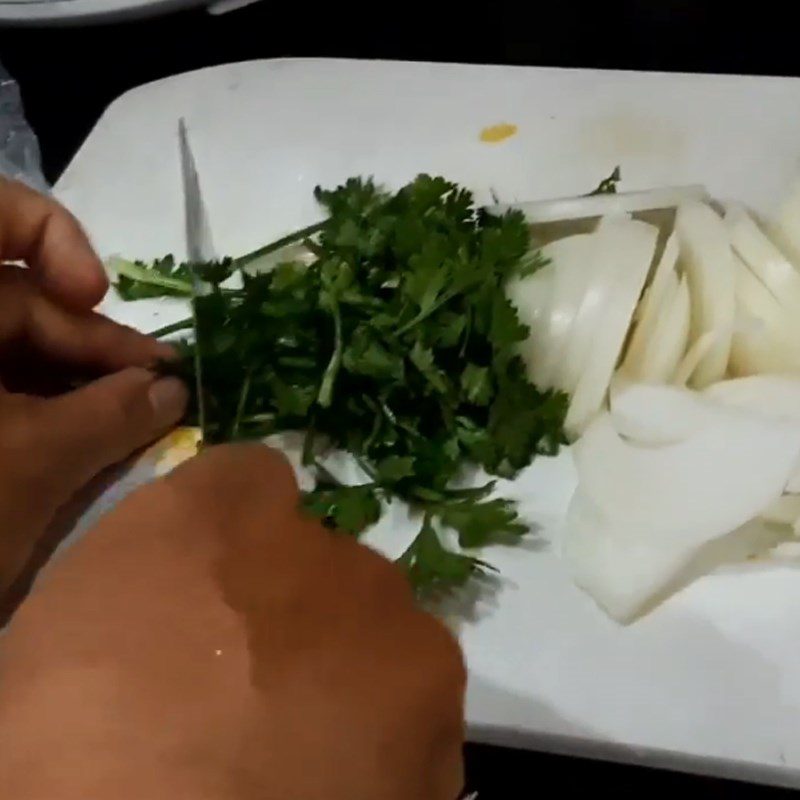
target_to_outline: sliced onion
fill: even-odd
[[[690,300],[686,276],[683,276],[671,294],[666,300],[651,335],[644,345],[641,360],[636,375],[639,380],[660,383],[667,383],[672,379],[682,359],[689,338],[690,324]]]
[[[785,494],[771,504],[761,512],[760,518],[773,524],[784,525],[791,527],[795,533],[800,525],[800,494]]]
[[[555,266],[551,263],[541,268],[531,275],[524,278],[512,281],[508,285],[506,291],[510,301],[516,308],[520,321],[529,327],[528,339],[520,345],[520,355],[525,365],[529,380],[541,388],[547,388],[543,367],[552,349],[549,340],[549,330],[550,308],[552,302]]]
[[[557,375],[563,360],[567,343],[573,332],[576,316],[595,277],[593,270],[595,239],[592,235],[584,234],[569,237],[556,241],[542,249],[542,254],[551,261],[555,268],[552,300],[549,312],[548,335],[548,350],[542,365],[541,385],[546,388],[554,386],[561,388]]]
[[[627,245],[619,238],[618,231],[631,224],[629,220],[609,219],[586,239],[589,260],[585,265],[583,276],[584,289],[570,329],[562,350],[557,355],[553,377],[553,386],[572,395],[583,373],[593,345],[595,335],[608,303],[612,301],[618,270],[617,249],[625,250]]]
[[[653,336],[653,332],[665,311],[673,301],[678,287],[678,281],[675,271],[678,254],[678,244],[674,234],[668,238],[649,286],[645,291],[636,311],[633,332],[627,350],[623,366],[626,372],[633,377],[641,378],[647,355],[646,348]]]
[[[674,233],[668,237],[649,286],[650,299],[657,307],[660,303],[668,277],[675,269],[679,253],[679,247],[677,239]],[[643,315],[646,311],[646,303],[642,309]]]
[[[748,521],[734,530],[689,547],[668,540],[636,542],[636,532],[622,529],[611,530],[609,521],[579,489],[573,497],[568,513],[568,533],[565,537],[562,552],[572,570],[574,580],[613,618],[622,623],[629,623],[651,610],[683,587],[725,565],[740,564],[754,557],[785,561],[799,556],[798,551],[783,553],[784,544],[794,536],[791,528],[757,518]]]
[[[616,290],[614,285],[618,278],[620,264],[616,254],[628,251],[628,245],[625,240],[625,231],[637,231],[648,230],[651,234],[655,229],[642,223],[612,217],[603,221],[592,236],[591,243],[592,259],[588,267],[586,290],[575,317],[572,331],[559,364],[554,383],[560,389],[571,394],[575,391],[595,342],[596,332],[603,323],[603,317],[614,297]],[[639,259],[640,270],[643,265],[643,259]],[[630,276],[638,274],[636,270]]]
[[[556,387],[570,394],[574,392],[582,375],[593,344],[593,337],[596,333],[606,305],[610,301],[614,280],[614,264],[596,253],[590,268],[592,272],[585,292],[563,351],[563,355],[557,367],[554,383]]]
[[[743,376],[764,373],[783,373],[800,372],[800,321],[794,321],[774,297],[742,261],[736,258],[736,301],[739,313],[739,319],[733,334],[730,356],[730,371],[732,375]]]
[[[620,436],[642,446],[661,446],[682,441],[692,434],[704,423],[707,413],[706,407],[698,403],[696,393],[684,388],[634,382],[617,375],[612,382],[609,391],[609,409],[612,426]]]
[[[716,383],[706,389],[702,395],[721,405],[767,416],[774,419],[800,423],[800,377],[784,375],[755,375],[747,377],[732,379]]]
[[[800,541],[792,540],[776,545],[767,555],[767,560],[771,563],[797,565],[800,560]]]
[[[568,361],[570,349],[579,355],[571,365],[580,367],[579,378],[572,395],[565,422],[565,429],[570,436],[579,435],[602,406],[614,371],[621,354],[634,311],[651,268],[658,232],[656,228],[646,223],[630,220],[616,220],[605,225],[593,235],[596,244],[597,262],[593,267],[601,270],[607,285],[603,301],[595,300],[597,312],[582,320],[577,317],[564,362]],[[587,354],[582,357],[581,350]]]
[[[780,337],[780,331],[786,327],[785,313],[774,297],[755,276],[743,261],[737,256],[735,260],[736,284],[737,322],[733,335],[730,359],[730,370],[733,375],[748,375],[780,370],[775,357],[781,353],[774,350],[775,339]]]
[[[600,218],[595,226],[594,230],[599,230],[611,223],[622,220],[623,221],[633,219],[630,213],[623,211],[613,211]]]
[[[717,337],[717,333],[709,331],[696,339],[680,360],[675,369],[671,382],[677,386],[686,386],[692,374],[696,371],[698,366],[705,357],[712,349]]]
[[[729,233],[731,245],[736,253],[780,304],[794,313],[800,313],[800,274],[761,230],[744,208],[733,205],[726,210],[725,223]]]
[[[771,236],[778,246],[793,263],[795,267],[800,269],[800,178],[794,180],[794,182],[786,199],[780,209],[773,223],[769,228]]]
[[[511,210],[521,210],[529,223],[534,224],[576,219],[580,219],[674,207],[688,200],[705,200],[708,196],[705,187],[698,185],[664,187],[648,190],[609,194],[602,194],[489,206],[486,210],[491,214],[499,215]]]
[[[735,312],[735,277],[733,257],[724,223],[711,208],[702,202],[693,201],[681,205],[676,213],[675,230],[680,246],[681,258],[689,283],[689,290],[692,303],[692,342],[707,333],[714,333],[713,344],[700,361],[691,378],[692,385],[700,388],[722,378],[726,371],[733,332]]]
[[[694,395],[697,406],[694,412],[702,422],[684,439],[662,447],[647,447],[621,438],[609,413],[598,415],[573,449],[580,482],[567,518],[563,551],[573,567],[575,578],[615,619],[629,620],[670,589],[680,573],[707,545],[742,526],[779,498],[800,452],[800,426],[715,405],[699,395]],[[675,408],[675,415],[684,415],[686,396],[671,387],[652,387],[665,393],[666,398],[681,397]]]
[[[763,415],[776,420],[800,423],[800,377],[783,375],[754,375],[720,382],[709,387],[704,391],[704,395],[715,402],[724,406]],[[793,470],[784,488],[786,492],[795,493],[800,492],[800,461]]]

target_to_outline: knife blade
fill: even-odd
[[[202,195],[199,177],[194,156],[189,141],[185,119],[181,117],[178,124],[179,149],[183,192],[185,233],[188,262],[188,271],[191,278],[192,290],[191,304],[195,338],[194,357],[195,378],[198,409],[198,419],[202,443],[206,443],[207,429],[207,421],[204,394],[202,354],[202,339],[198,325],[197,298],[206,293],[206,286],[197,274],[197,264],[213,260],[215,256],[209,221]]]

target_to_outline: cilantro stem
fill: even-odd
[[[243,415],[239,421],[240,429],[244,429],[241,435],[243,439],[261,439],[275,432],[275,415],[271,413],[258,413],[260,414]]]
[[[422,501],[425,503],[440,503],[444,500],[444,495],[443,493],[427,487],[422,486],[412,489],[411,494],[417,502]]]
[[[275,419],[275,414],[271,413],[260,413],[256,414],[248,415],[241,420],[244,422],[260,422],[269,421]]]
[[[318,402],[321,407],[326,408],[331,405],[333,393],[333,387],[341,365],[343,348],[342,343],[342,334],[341,317],[338,305],[334,298],[332,305],[332,311],[334,322],[334,348],[329,362],[324,373],[318,396]]]
[[[369,434],[363,445],[363,452],[368,453],[373,443],[376,439],[382,426],[382,417],[380,413],[376,413],[374,416],[372,426]]]
[[[381,488],[388,493],[390,491],[385,487],[378,484],[378,475],[371,465],[363,458],[357,455],[354,455],[354,459],[363,472],[370,478],[374,486]]]
[[[473,311],[471,306],[467,306],[465,313],[466,321],[464,329],[462,345],[459,354],[460,358],[464,358],[471,333],[473,321]]]
[[[179,331],[193,328],[193,319],[190,317],[168,325],[166,325],[151,332],[147,335],[157,338],[160,338]]]
[[[234,420],[231,433],[231,438],[234,439],[238,436],[239,430],[250,389],[252,376],[252,368],[246,374],[242,384]]]
[[[298,241],[304,240],[320,231],[328,221],[324,220],[310,225],[287,235],[249,253],[234,259],[233,264],[234,268],[240,269],[258,258],[268,255]]]
[[[380,399],[380,407],[383,412],[391,424],[396,425],[397,423],[397,419],[393,411],[388,405],[384,399]]]
[[[118,274],[137,282],[149,285],[158,286],[192,296],[192,285],[187,281],[163,275],[156,271],[122,259],[117,259],[114,263],[114,268]]]
[[[203,378],[203,350],[202,346],[203,340],[200,334],[197,311],[197,303],[192,301],[192,318],[195,335],[195,342],[192,355],[193,361],[197,409],[201,440],[200,445],[204,448],[208,443],[208,437],[206,407]]]
[[[619,165],[617,165],[609,176],[601,181],[597,187],[586,196],[592,196],[602,194],[612,194],[617,192],[617,185],[621,179],[621,173]]]
[[[430,316],[456,296],[457,292],[447,292],[426,310],[420,313],[407,323],[399,328],[396,332],[397,336],[401,335],[409,330]]]

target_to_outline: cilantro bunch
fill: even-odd
[[[531,246],[528,227],[519,212],[495,218],[475,208],[471,193],[441,178],[422,175],[392,195],[368,180],[354,178],[332,191],[316,189],[316,197],[327,213],[326,220],[241,259],[195,266],[211,290],[196,300],[196,343],[185,343],[179,370],[191,379],[196,347],[201,357],[207,439],[215,443],[257,438],[288,429],[306,431],[304,461],[317,467],[317,487],[304,497],[304,507],[334,528],[357,536],[380,517],[383,502],[401,499],[422,511],[422,527],[401,560],[415,586],[422,590],[449,588],[488,568],[471,554],[446,548],[440,535],[443,528],[454,529],[461,549],[469,551],[496,540],[516,539],[526,531],[511,501],[491,497],[492,483],[478,489],[453,488],[467,465],[480,465],[489,474],[510,478],[538,453],[554,454],[563,440],[564,395],[537,390],[528,380],[517,350],[528,334],[503,291],[507,281],[536,270],[543,263]],[[167,258],[148,267],[128,265],[119,277],[118,289],[125,299],[191,293],[187,268]],[[370,478],[360,486],[342,486],[315,461],[319,448],[332,446],[350,452]],[[313,258],[311,264],[288,261],[265,273],[250,274],[245,267],[255,257],[295,242],[303,242]],[[223,281],[235,271],[241,272],[242,288],[230,289]]]

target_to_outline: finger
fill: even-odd
[[[130,368],[102,378],[76,391],[37,404],[36,449],[47,452],[46,463],[61,482],[66,496],[70,495],[106,467],[118,462],[162,435],[179,421],[184,413],[188,396],[186,388],[178,379],[171,377],[158,378],[144,369]]]
[[[114,371],[130,366],[150,366],[159,359],[169,359],[175,354],[172,347],[91,311],[77,311],[69,310],[42,293],[24,277],[24,271],[10,267],[0,275],[0,343],[27,341],[38,351],[52,359],[101,370]]]
[[[0,258],[8,260],[23,260],[30,268],[45,291],[55,299],[76,309],[90,309],[100,301],[108,288],[108,281],[103,266],[78,222],[66,209],[54,200],[38,193],[21,183],[2,178],[0,182]]]
[[[296,511],[299,492],[294,473],[285,456],[278,451],[260,444],[245,444],[223,445],[206,449],[197,457],[185,462],[167,476],[167,480],[175,488],[191,497],[195,503],[198,498],[208,499],[213,506],[229,519],[240,510],[251,516],[257,516],[259,509],[265,513],[274,512],[278,506]]]

